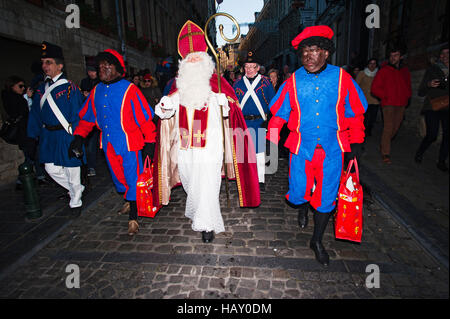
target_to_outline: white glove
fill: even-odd
[[[163,96],[160,101],[155,107],[155,114],[162,119],[164,119],[172,117],[175,112],[175,107],[170,97],[166,96]]]
[[[223,93],[218,93],[220,94],[216,94],[217,102],[219,105],[223,107],[223,115],[224,117],[228,117],[229,116],[229,112],[230,108],[228,104],[228,100],[225,94]]]

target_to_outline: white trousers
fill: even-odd
[[[258,175],[259,183],[264,183],[265,181],[265,152],[261,152],[256,154],[257,167],[257,171]]]
[[[72,208],[81,207],[82,203],[81,197],[85,187],[81,183],[81,167],[67,167],[57,166],[52,163],[45,163],[45,169],[52,179],[56,181],[61,186],[68,190],[70,198],[69,206]]]

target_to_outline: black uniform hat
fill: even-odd
[[[256,63],[261,65],[261,63],[259,59],[257,57],[253,51],[249,51],[247,54],[246,58],[244,59],[243,64],[248,63]]]
[[[44,41],[45,42],[42,42],[41,54],[41,58],[55,58],[59,59],[64,60],[63,51],[61,47]]]

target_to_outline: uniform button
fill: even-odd
[[[317,129],[321,128],[319,127],[321,126],[317,126]]]
[[[318,100],[314,101],[317,103],[320,101]]]
[[[319,113],[316,113],[316,116],[319,116]]]
[[[104,118],[107,118],[106,114],[105,116],[104,114]]]
[[[108,128],[107,124],[106,126],[105,124],[105,128]]]
[[[107,97],[107,94],[105,94],[105,97]]]
[[[109,85],[105,86],[108,88],[109,88]]]
[[[317,138],[318,141],[320,141],[320,138]],[[109,135],[108,134],[108,136],[109,136]]]
[[[109,134],[106,135],[109,137]]]
[[[316,90],[319,90],[319,87],[316,87]]]
[[[106,105],[104,105],[104,108],[106,108]]]

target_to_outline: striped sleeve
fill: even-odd
[[[367,101],[364,94],[362,90],[359,86],[349,74],[346,78],[347,90],[348,93],[345,100],[345,116],[348,123],[347,125],[349,129],[349,144],[358,143],[363,143],[365,135],[364,130],[365,130],[364,123],[364,114],[367,109],[368,105]]]
[[[146,99],[141,92],[134,84],[129,93],[130,97],[130,101],[136,123],[140,128],[144,136],[144,143],[150,143],[155,142],[156,133],[156,129],[154,124],[152,120],[154,115],[154,111],[149,105]]]
[[[284,124],[288,121],[291,109],[287,81],[285,81],[280,88],[276,94],[272,99],[269,106],[272,117],[270,120],[268,125],[266,138],[273,143],[278,144],[280,137],[280,132]]]
[[[95,125],[96,118],[95,109],[95,105],[94,100],[96,88],[94,88],[90,93],[83,106],[78,113],[80,120],[73,134],[75,135],[79,135],[83,137],[87,137]]]

